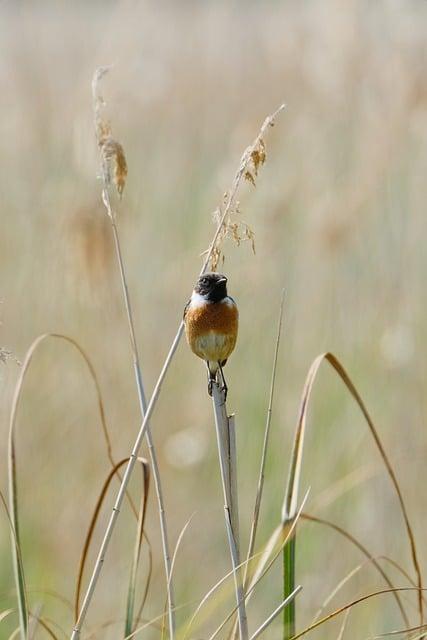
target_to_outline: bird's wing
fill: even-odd
[[[183,316],[184,321],[188,310],[191,303],[191,298],[187,303],[184,308],[183,315]]]

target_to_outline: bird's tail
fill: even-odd
[[[215,380],[216,382],[216,377],[218,369],[218,362],[216,361],[207,361],[207,367],[209,375],[209,379],[214,382]]]

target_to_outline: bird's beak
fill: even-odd
[[[220,278],[217,282],[218,282],[218,284],[222,283],[226,283],[227,282],[227,278],[225,277]]]

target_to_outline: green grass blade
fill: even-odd
[[[286,600],[295,590],[295,560],[296,538],[295,533],[286,544],[283,551],[283,600]],[[295,599],[292,599],[283,611],[283,636],[284,640],[288,640],[295,635]]]
[[[9,503],[11,526],[11,542],[13,566],[17,595],[18,602],[19,624],[21,640],[27,640],[28,636],[28,626],[29,616],[26,591],[24,571],[20,551],[20,543],[18,521],[18,502],[16,476],[16,462],[15,447],[13,435],[13,430],[10,430],[9,437],[9,453],[8,457],[9,477]]]

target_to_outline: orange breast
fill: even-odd
[[[218,303],[208,303],[201,305],[190,305],[185,316],[185,326],[187,339],[193,352],[201,358],[211,361],[219,361],[226,360],[234,349],[237,337],[238,327],[238,310],[234,303],[222,301]]]

